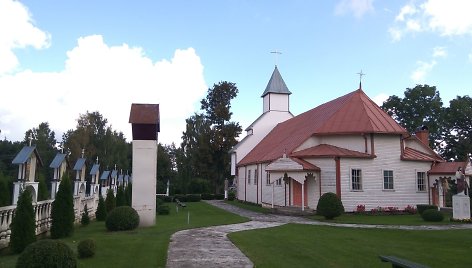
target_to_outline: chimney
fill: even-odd
[[[429,147],[429,130],[427,126],[421,126],[423,127],[419,127],[415,132],[415,136],[425,145]]]

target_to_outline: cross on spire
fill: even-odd
[[[29,146],[32,146],[33,135],[32,132],[31,132],[28,138],[29,142]]]
[[[362,89],[362,76],[365,76],[366,74],[362,72],[362,70],[358,73],[357,73],[359,76],[360,81],[359,85],[359,89]]]
[[[275,66],[277,66],[278,62],[278,55],[280,55],[283,53],[277,50],[273,50],[275,51],[272,51],[269,53],[274,54],[275,58]]]
[[[86,149],[82,149],[81,156],[81,158],[84,158],[85,150]]]
[[[99,161],[99,157],[97,155],[96,160],[97,165]]]

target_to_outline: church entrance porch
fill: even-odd
[[[303,185],[295,180],[292,180],[292,184],[293,202],[293,206],[297,207],[301,207],[302,205],[302,199],[305,207],[308,206],[308,187],[303,187],[306,185]],[[303,197],[302,194],[302,190],[303,192]]]

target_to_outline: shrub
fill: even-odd
[[[107,193],[105,201],[105,205],[107,213],[108,213],[113,210],[116,206],[116,199],[114,195],[114,192],[112,188],[109,188],[107,191]]]
[[[404,212],[408,214],[415,214],[417,213],[417,209],[415,207],[408,205],[409,206],[405,207]]]
[[[126,206],[127,204],[125,193],[124,187],[122,185],[118,187],[116,197],[116,206]]]
[[[160,215],[169,215],[170,213],[170,209],[168,205],[159,205],[157,209],[157,213]]]
[[[344,209],[343,205],[341,201],[336,194],[329,192],[322,195],[319,200],[318,203],[316,211],[318,212],[316,213],[325,217],[325,219],[332,219],[336,217],[341,215],[344,211]]]
[[[53,239],[61,238],[66,237],[71,235],[73,231],[75,218],[74,212],[72,191],[71,184],[69,177],[66,174],[62,179],[54,202],[53,202],[51,214],[52,222],[50,232]]]
[[[156,209],[158,209],[162,204],[163,206],[164,202],[161,198],[157,197],[159,198],[156,198]]]
[[[214,195],[216,200],[224,200],[224,194],[216,194]]]
[[[173,201],[173,196],[160,196],[156,197],[167,203],[169,203]]]
[[[215,199],[215,198],[214,194],[208,193],[203,193],[201,196],[202,200],[211,200]]]
[[[174,197],[174,199],[177,199],[182,202],[187,202],[187,196],[183,194],[176,194]]]
[[[355,213],[365,213],[366,210],[365,205],[359,204],[361,205],[357,205]]]
[[[32,199],[30,190],[26,188],[20,195],[18,200],[17,207],[16,211],[12,220],[11,226],[10,249],[15,253],[19,253],[23,251],[28,245],[36,241],[35,228],[36,227],[35,220],[35,215],[34,210],[32,204]]]
[[[201,195],[199,194],[189,194],[186,196],[187,202],[197,202],[201,201]]]
[[[425,209],[421,215],[421,216],[425,221],[434,222],[439,222],[444,220],[444,216],[441,212],[436,209]]]
[[[96,219],[98,221],[105,221],[106,219],[107,213],[104,199],[103,199],[102,195],[99,195],[99,200],[97,209],[95,213]]]
[[[438,207],[436,205],[422,204],[417,204],[417,210],[419,214],[423,214],[424,211],[430,209],[436,209],[437,211]]]
[[[96,244],[94,240],[92,239],[87,239],[80,241],[77,247],[77,250],[79,258],[86,258],[93,257],[95,254],[96,248]]]
[[[138,227],[139,223],[139,216],[135,209],[131,207],[127,206],[120,206],[122,207],[117,207],[110,212],[107,217],[105,222],[107,230],[112,231],[132,230]]]
[[[125,196],[126,202],[128,206],[132,206],[132,183],[129,182],[126,188],[125,189]]]
[[[90,217],[89,217],[87,204],[85,204],[83,213],[82,214],[81,220],[81,224],[84,226],[88,225],[90,222]]]
[[[236,193],[233,191],[229,191],[228,194],[228,200],[231,201],[235,200],[236,196]]]
[[[16,267],[38,267],[36,268],[62,267],[66,268],[69,267],[73,268],[77,267],[77,260],[75,256],[73,251],[63,242],[59,240],[44,239],[29,245],[18,258],[16,265]]]

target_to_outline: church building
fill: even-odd
[[[422,127],[415,134],[410,134],[367,96],[360,85],[358,89],[320,105],[297,116],[290,114],[289,91],[276,66],[263,96],[263,113],[246,130],[248,135],[230,151],[232,162],[232,173],[235,177],[237,199],[270,206],[291,206],[315,209],[321,195],[328,192],[336,193],[341,199],[346,211],[355,211],[358,205],[363,205],[368,210],[379,207],[396,207],[401,210],[408,206],[414,206],[418,204],[432,204],[439,192],[432,192],[435,181],[431,181],[428,172],[436,165],[445,161],[428,146],[428,127]]]

